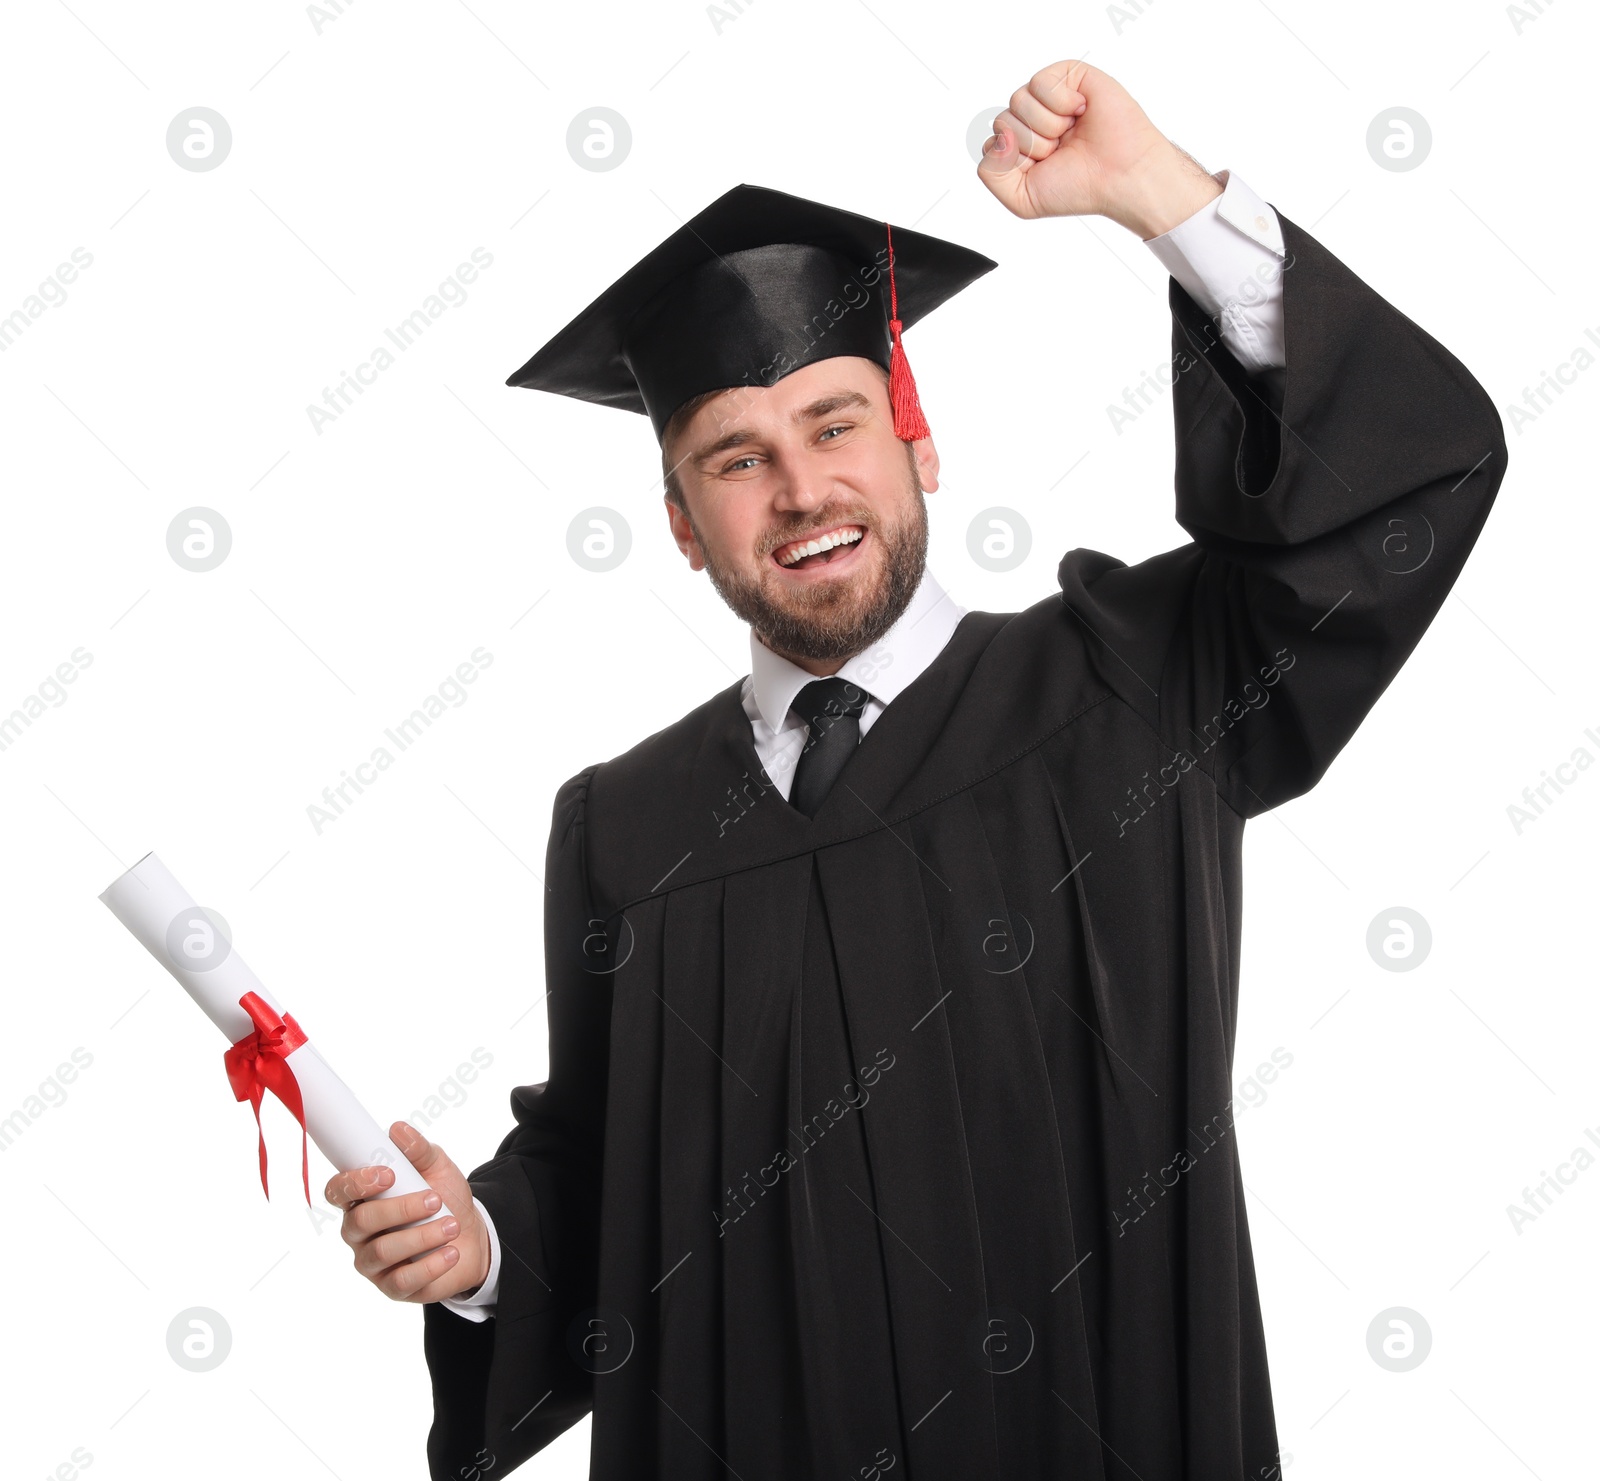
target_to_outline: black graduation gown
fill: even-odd
[[[545,901],[550,1067],[548,1082],[512,1091],[516,1127],[470,1180],[495,1220],[504,1249],[496,1317],[476,1325],[435,1304],[423,1309],[436,1416],[427,1448],[433,1478],[468,1481],[509,1471],[593,1408],[594,1481],[1073,1477],[1088,1481],[1276,1481],[1277,1440],[1231,1109],[1244,821],[1311,788],[1393,677],[1446,596],[1488,514],[1507,462],[1499,414],[1463,364],[1286,219],[1286,372],[1249,378],[1184,290],[1172,282],[1177,517],[1192,542],[1134,565],[1076,548],[1058,564],[1059,591],[1019,613],[967,612],[939,657],[880,715],[812,820],[765,783],[735,684],[628,752],[569,779],[555,798]]]

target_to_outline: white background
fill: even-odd
[[[95,898],[149,848],[228,922],[244,955],[383,1122],[454,1084],[427,1130],[470,1168],[510,1129],[509,1089],[546,1075],[538,884],[555,786],[667,724],[748,669],[747,634],[669,542],[647,420],[501,384],[534,349],[651,246],[738,181],[784,189],[970,244],[1002,265],[906,337],[946,474],[931,502],[933,571],[966,607],[1013,611],[1051,594],[1061,553],[1085,545],[1133,561],[1184,540],[1171,515],[1172,427],[1165,401],[1117,435],[1106,408],[1169,353],[1165,274],[1137,239],[1104,220],[1017,221],[976,180],[967,128],[1047,63],[1080,55],[1115,75],[1209,169],[1230,167],[1468,364],[1504,411],[1600,330],[1592,273],[1591,11],[1482,3],[1217,3],[976,7],[762,1],[718,23],[691,2],[527,8],[501,0],[359,3],[317,22],[299,5],[23,0],[6,8],[0,319],[81,247],[93,263],[0,354],[4,488],[0,714],[22,704],[81,645],[93,661],[0,756],[6,1030],[0,1037],[0,1117],[21,1113],[5,1143],[8,1475],[49,1475],[77,1449],[105,1476],[421,1476],[430,1405],[417,1308],[389,1303],[355,1274],[332,1221],[307,1218],[292,1122],[269,1102],[274,1201],[262,1201],[250,1112],[228,1093],[219,1036]],[[1598,1165],[1518,1233],[1506,1211],[1600,1126],[1591,912],[1600,772],[1591,769],[1518,834],[1506,808],[1600,729],[1592,655],[1596,369],[1510,437],[1510,474],[1465,574],[1411,661],[1316,791],[1249,826],[1238,1082],[1278,1048],[1294,1060],[1238,1123],[1280,1432],[1293,1478],[1575,1476],[1591,1465]],[[494,662],[413,748],[319,835],[306,811],[480,645]],[[350,409],[317,433],[305,411],[478,248],[494,263]],[[1035,541],[1021,569],[994,576],[966,556],[967,522],[994,503],[1023,511]],[[568,557],[568,523],[593,504],[620,511],[634,535],[630,558],[598,576]],[[1368,923],[1396,904],[1428,919],[1433,951],[1414,972],[1383,972],[1366,951]],[[191,505],[221,511],[234,535],[228,560],[198,575],[168,556],[167,525]],[[1433,152],[1415,171],[1382,170],[1366,150],[1368,123],[1398,105],[1429,120]],[[168,1323],[196,1305],[225,1317],[233,1348],[213,1372],[189,1373],[167,1355]],[[182,170],[166,152],[168,123],[199,105],[228,119],[232,151],[213,171]],[[569,123],[599,105],[629,120],[632,153],[611,172],[582,170],[566,150]],[[1367,1353],[1368,1324],[1391,1306],[1421,1313],[1434,1345],[1412,1372],[1388,1372]],[[526,1468],[549,1477],[586,1475],[587,1421]],[[93,1060],[53,1103],[29,1100],[76,1048]],[[476,1048],[493,1061],[470,1085],[456,1071]],[[330,1168],[312,1151],[316,1203]]]

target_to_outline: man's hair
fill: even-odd
[[[661,441],[663,482],[666,498],[681,511],[688,514],[676,466],[671,461],[668,449],[700,408],[732,388],[719,388],[692,397],[675,410],[664,428]],[[888,370],[874,361],[886,385],[890,378]],[[908,452],[913,445],[907,442]]]

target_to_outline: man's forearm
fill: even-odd
[[[1171,230],[1222,193],[1223,186],[1194,159],[1170,141],[1164,139],[1143,158],[1137,167],[1118,178],[1102,213],[1147,241]]]

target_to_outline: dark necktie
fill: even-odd
[[[793,806],[810,818],[820,808],[855,749],[860,737],[859,718],[870,695],[861,687],[836,675],[810,682],[801,689],[792,706],[808,724],[809,734],[794,774],[789,799]]]

